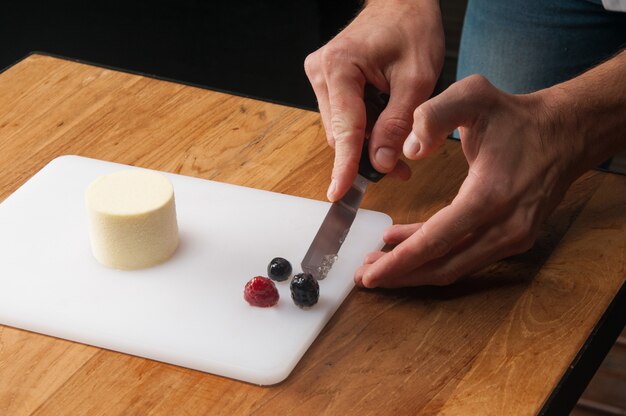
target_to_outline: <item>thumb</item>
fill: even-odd
[[[480,75],[472,75],[453,84],[440,94],[425,102],[415,110],[412,131],[404,142],[403,151],[407,158],[415,160],[420,159],[430,154],[442,144],[447,136],[453,132],[457,127],[466,127],[471,128],[479,117],[487,112],[497,97],[498,90],[485,78]]]
[[[373,128],[370,139],[370,159],[375,169],[381,172],[389,173],[394,169],[401,155],[403,143],[407,136],[411,132],[414,109],[426,99],[433,90],[426,85],[417,85],[399,75],[391,78],[389,102],[376,121]]]

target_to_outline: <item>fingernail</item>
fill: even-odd
[[[372,276],[367,275],[363,275],[361,281],[362,286],[369,289],[375,288],[377,284],[377,282],[370,277]]]
[[[385,170],[391,170],[395,165],[397,161],[397,152],[393,149],[389,147],[380,147],[376,152],[375,156],[377,163],[381,165]]]
[[[412,131],[411,131],[404,144],[403,150],[406,156],[407,155],[415,155],[420,152],[421,146],[421,145],[414,132]]]
[[[334,180],[333,178],[327,192],[327,198],[332,201],[334,197],[334,195],[336,191],[337,186],[335,178]]]

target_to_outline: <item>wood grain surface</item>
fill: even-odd
[[[285,382],[271,387],[260,387],[208,374],[11,328],[0,326],[0,415],[70,415],[341,414],[533,414],[538,412],[626,278],[626,177],[589,171],[574,184],[545,227],[535,247],[527,253],[501,262],[452,287],[393,290],[354,290]],[[326,147],[319,114],[292,108],[34,54],[0,75],[0,202],[52,159],[62,154],[74,154],[323,200],[332,167],[332,151]],[[452,200],[468,169],[458,143],[449,140],[437,154],[419,163],[411,163],[415,175],[407,184],[387,179],[371,187],[362,206],[390,214],[395,223],[422,221]]]

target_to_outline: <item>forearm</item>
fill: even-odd
[[[399,15],[404,15],[408,16],[413,14],[418,15],[428,15],[434,18],[441,19],[441,14],[439,0],[365,0],[363,6],[363,10],[369,9],[378,12],[386,10],[393,11],[394,14]]]
[[[384,6],[395,7],[405,5],[430,5],[435,6],[439,9],[439,0],[367,0],[363,2],[364,7],[372,5],[379,5]]]
[[[573,168],[576,176],[607,159],[626,148],[626,49],[611,59],[575,78],[537,93],[545,104],[550,126],[549,131],[562,137],[570,146],[575,156],[573,162],[577,165]]]

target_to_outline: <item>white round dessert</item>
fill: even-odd
[[[173,186],[164,175],[149,170],[131,169],[104,175],[94,180],[86,190],[86,204],[89,220],[89,230],[92,252],[96,259],[102,264],[109,267],[129,270],[149,267],[163,262],[171,257],[175,251],[179,242]]]

